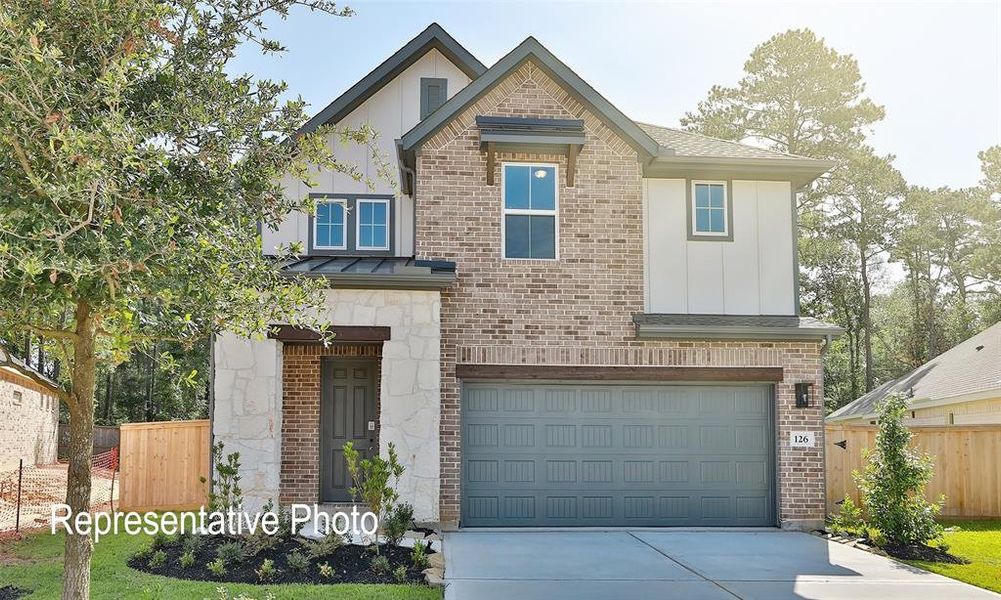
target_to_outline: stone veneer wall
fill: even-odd
[[[244,471],[244,489],[248,507],[258,506],[284,492],[287,497],[313,502],[319,499],[308,491],[318,489],[318,462],[310,464],[311,420],[319,427],[319,369],[315,369],[315,385],[309,381],[313,373],[311,351],[290,348],[286,353],[281,343],[271,340],[249,341],[227,333],[218,337],[214,347],[215,395],[213,430],[216,439],[226,443],[227,451],[240,450]],[[402,497],[414,505],[417,520],[437,521],[438,513],[440,350],[440,296],[438,291],[370,290],[339,289],[326,291],[325,319],[337,326],[390,326],[391,339],[383,343],[379,390],[380,452],[385,455],[389,442],[393,442],[406,469],[399,486]],[[291,471],[283,475],[282,431],[288,435],[292,445],[283,465]],[[283,423],[283,399],[290,403],[288,426]],[[283,393],[283,377],[289,377],[289,385]],[[318,444],[313,460],[319,461]],[[305,400],[312,394],[317,404]],[[286,370],[285,359],[292,361]]]
[[[457,261],[458,283],[442,293],[441,398],[441,521],[447,526],[457,525],[460,512],[461,431],[460,383],[455,376],[455,364],[783,366],[785,380],[776,386],[779,516],[784,526],[811,526],[824,518],[823,408],[794,409],[794,382],[812,381],[816,397],[822,397],[820,342],[690,342],[637,340],[631,316],[644,310],[642,171],[635,151],[544,72],[527,61],[425,143],[417,155],[416,203],[419,257]],[[525,160],[559,163],[559,261],[501,259],[501,162]],[[475,115],[584,119],[587,139],[579,157],[575,188],[565,187],[566,157],[554,155],[499,154],[493,187],[485,185],[486,158],[479,146]],[[789,432],[797,428],[816,432],[818,444],[813,450],[793,449],[788,446]]]
[[[7,369],[0,368],[0,472],[16,469],[23,458],[25,466],[53,463],[57,461],[59,400],[44,388],[26,378]],[[15,400],[18,392],[21,400]]]

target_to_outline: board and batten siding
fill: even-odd
[[[286,194],[295,197],[304,197],[311,193],[382,194],[397,196],[394,219],[397,225],[393,247],[397,256],[409,256],[414,254],[413,229],[413,200],[397,192],[399,185],[395,141],[420,121],[420,81],[422,77],[447,78],[447,93],[449,98],[467,85],[471,81],[459,68],[437,50],[432,49],[366,100],[340,121],[339,126],[356,129],[368,123],[377,133],[376,145],[389,169],[392,182],[380,177],[378,161],[374,160],[368,147],[352,143],[344,145],[336,135],[329,136],[328,143],[336,159],[345,165],[356,167],[364,178],[360,182],[345,174],[326,170],[314,176],[315,187],[310,187],[292,177],[284,177],[283,184]],[[290,214],[275,232],[265,228],[262,232],[264,253],[273,253],[276,246],[300,240],[305,248],[308,241],[309,220],[304,212]],[[368,186],[364,177],[374,182],[374,189]]]
[[[762,181],[729,181],[730,191],[733,197],[733,241],[688,240],[686,187],[691,180],[675,179],[644,179],[645,235],[646,311],[653,313],[760,315],[795,315],[795,271],[793,253],[792,195],[790,182]]]

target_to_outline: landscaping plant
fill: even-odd
[[[402,565],[393,570],[393,576],[395,580],[399,583],[404,583],[407,579],[408,573],[406,567]]]
[[[868,525],[879,530],[888,545],[899,546],[927,543],[940,537],[942,529],[935,519],[940,512],[944,497],[937,503],[928,501],[923,493],[934,472],[933,461],[927,454],[920,453],[910,448],[911,433],[902,421],[907,408],[907,399],[901,394],[891,394],[878,407],[878,430],[874,449],[862,453],[866,464],[862,471],[853,473],[859,489]]]
[[[264,559],[259,568],[254,571],[258,577],[259,581],[263,582],[272,581],[277,574],[278,569],[276,568],[272,559]]]
[[[179,563],[182,568],[188,568],[194,565],[195,560],[195,556],[192,551],[188,550],[183,553],[179,559]]]
[[[238,509],[242,506],[243,502],[242,490],[239,485],[241,478],[239,473],[241,465],[239,452],[234,452],[224,456],[224,444],[220,441],[212,446],[211,451],[213,470],[213,474],[208,496],[208,510],[225,512],[231,508]],[[207,481],[203,477],[201,482]]]
[[[380,574],[391,572],[391,567],[388,558],[382,555],[377,555],[372,560],[371,567],[374,572]]]
[[[378,456],[362,459],[359,452],[354,447],[351,441],[343,446],[344,456],[354,485],[349,490],[354,499],[360,498],[384,524],[392,512],[399,497],[395,487],[405,468],[399,463],[393,442],[388,443],[388,460]],[[376,540],[374,551],[379,554],[378,540]]]
[[[866,527],[861,508],[857,506],[850,496],[846,495],[841,503],[839,513],[833,517],[830,528],[836,533],[854,536],[864,535]]]
[[[290,569],[301,573],[307,571],[309,564],[309,558],[299,550],[296,550],[289,554],[287,558],[287,563]]]
[[[412,505],[406,502],[402,502],[392,507],[388,512],[386,519],[382,523],[382,528],[387,542],[393,545],[398,545],[400,541],[413,524],[413,516],[414,510]]]
[[[206,567],[213,575],[219,578],[223,577],[227,572],[227,567],[225,562],[221,558],[217,558],[206,565]]]
[[[344,542],[343,537],[336,533],[332,532],[318,540],[308,542],[307,546],[310,553],[313,558],[320,558],[327,557],[333,554],[337,549],[343,545]]]
[[[329,563],[323,563],[317,566],[321,576],[328,579],[333,576],[334,571],[333,567],[331,567]]]
[[[148,563],[150,568],[155,569],[162,567],[166,563],[167,555],[165,551],[161,550],[156,550],[152,555]]]
[[[411,551],[411,562],[416,569],[421,570],[428,568],[429,564],[429,560],[427,551],[428,547],[426,544],[420,541],[416,541]]]
[[[235,565],[240,563],[245,558],[246,554],[243,544],[239,542],[234,541],[221,544],[217,549],[217,558],[222,561],[227,565]]]

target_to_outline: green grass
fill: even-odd
[[[254,585],[185,581],[142,573],[129,568],[125,563],[129,556],[148,541],[145,536],[122,535],[102,537],[96,545],[92,563],[91,584],[91,597],[97,599],[203,599],[216,600],[219,596],[217,588],[224,587],[233,595],[244,594],[257,600],[264,600],[266,593],[271,592],[277,600],[303,599],[348,600],[378,599],[383,600],[441,600],[440,590],[415,586],[338,584],[334,585]],[[59,598],[61,589],[63,534],[51,535],[47,530],[18,541],[0,542],[0,586],[13,585],[34,591],[28,598],[35,600]]]
[[[919,561],[904,561],[909,564],[986,589],[1001,593],[1001,520],[987,520],[983,521],[952,521],[944,523],[947,527],[958,527],[957,531],[945,532],[943,541],[949,546],[948,551],[953,554],[969,560],[970,564],[960,565]]]

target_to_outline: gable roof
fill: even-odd
[[[308,121],[298,130],[299,134],[310,133],[325,124],[339,121],[432,49],[436,49],[452,62],[472,80],[476,79],[488,69],[441,27],[435,22],[428,27]]]
[[[811,160],[804,157],[760,148],[736,142],[711,137],[688,131],[645,123],[637,122],[637,125],[661,145],[675,150],[675,155],[680,156],[723,158],[775,159],[802,159]]]
[[[588,106],[627,142],[643,155],[650,157],[655,156],[662,150],[657,142],[582,79],[533,37],[529,37],[467,86],[456,94],[402,137],[402,151],[411,152],[424,141],[450,122],[457,114],[495,87],[507,74],[512,72],[530,59],[551,77],[560,82],[583,103]]]
[[[875,416],[878,403],[890,394],[903,393],[912,397],[911,404],[912,408],[958,403],[986,397],[1001,397],[1001,322],[973,336],[944,353],[899,378],[888,382],[836,411],[827,417],[827,421],[834,421]]]

